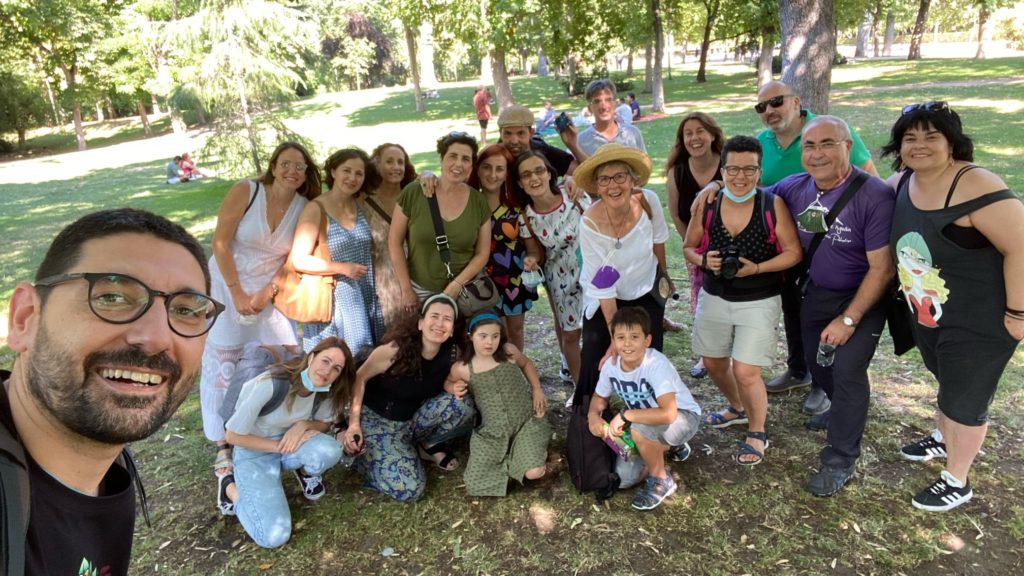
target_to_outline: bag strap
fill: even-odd
[[[868,179],[869,175],[863,171],[857,173],[854,179],[844,193],[829,211],[825,218],[825,231],[816,233],[809,245],[803,261],[807,270],[809,271],[814,256],[818,248],[831,226],[845,206],[850,201],[854,195]]]
[[[259,191],[261,187],[261,183],[259,181],[249,180],[250,190],[250,199],[246,207],[243,212],[242,217],[244,217],[250,209],[254,203]]]
[[[763,204],[761,213],[762,219],[762,223],[768,235],[766,242],[774,247],[777,254],[782,252],[782,247],[777,237],[776,230],[776,226],[777,216],[775,210],[775,194],[767,190],[762,190],[761,200]]]
[[[444,226],[436,194],[431,196],[427,199],[432,219],[435,235],[435,242],[440,258],[446,269],[448,281],[451,281],[454,277],[451,267],[450,253],[447,234],[446,236]]]
[[[369,206],[376,212],[390,225],[391,223],[391,216],[385,212],[383,208],[379,205],[370,197],[366,197],[366,201]]]
[[[696,250],[697,254],[703,254],[707,252],[710,246],[710,230],[713,223],[714,219],[720,208],[723,194],[718,194],[715,202],[711,205],[704,204],[704,220],[703,233],[701,241]]]

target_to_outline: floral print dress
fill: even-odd
[[[526,215],[529,220],[532,232],[545,250],[545,260],[543,266],[544,284],[549,296],[554,303],[559,321],[564,330],[577,330],[582,328],[582,290],[579,284],[579,280],[582,262],[579,246],[579,229],[583,210],[589,202],[585,195],[580,199],[584,204],[579,208],[572,202],[563,189],[561,202],[558,207],[548,213],[539,213],[531,206],[526,207]],[[528,230],[524,230],[526,238],[532,233]]]

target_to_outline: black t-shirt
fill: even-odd
[[[542,153],[552,165],[559,178],[564,177],[575,157],[569,152],[551,145],[538,136],[532,136],[530,142],[530,146],[532,150]]]
[[[448,340],[432,359],[421,358],[419,375],[395,375],[389,370],[369,380],[366,385],[363,401],[364,405],[370,408],[379,415],[393,421],[410,421],[415,413],[425,401],[444,392],[444,383],[454,361],[455,350],[453,341]]]
[[[716,211],[710,227],[709,251],[724,250],[731,246],[736,249],[739,255],[755,263],[762,263],[775,257],[777,253],[774,245],[767,242],[769,235],[763,216],[765,194],[758,192],[748,225],[736,237],[732,237],[723,224],[720,211]],[[748,302],[772,297],[781,293],[782,283],[782,272],[768,272],[749,276],[726,279],[711,273],[704,273],[703,287],[706,292],[732,302]],[[701,217],[706,219],[706,212],[709,208],[705,207]]]

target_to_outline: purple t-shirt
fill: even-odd
[[[841,291],[855,290],[861,283],[868,269],[867,252],[888,246],[895,202],[895,192],[887,183],[872,175],[854,195],[842,210],[817,249],[810,267],[810,277],[814,284],[826,289]],[[784,200],[797,223],[798,231],[803,248],[807,250],[814,234],[801,229],[798,217],[817,198],[818,188],[808,173],[798,173],[787,177],[775,184],[766,188]],[[854,167],[854,171],[842,185],[824,194],[819,200],[821,205],[831,208],[839,199],[861,169]]]

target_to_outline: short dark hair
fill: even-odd
[[[182,160],[182,156],[175,156],[173,159],[174,162],[177,163],[181,161]]]
[[[585,99],[589,105],[589,103],[594,94],[600,91],[609,90],[614,100],[616,96],[616,89],[614,83],[607,79],[596,79],[587,84],[584,93]]]
[[[610,329],[613,335],[618,328],[639,327],[645,336],[651,335],[651,323],[650,316],[644,308],[637,306],[627,306],[617,310],[610,323]]]
[[[333,170],[347,161],[353,159],[358,159],[362,161],[364,165],[364,181],[358,193],[371,193],[380,185],[381,177],[375,166],[371,161],[370,157],[361,149],[354,147],[349,147],[337,151],[330,155],[324,164],[324,170],[325,184],[329,190],[333,187],[334,181]]]
[[[473,333],[477,328],[488,325],[495,325],[499,327],[500,334],[499,343],[493,355],[494,360],[498,362],[506,362],[509,358],[504,346],[508,343],[506,327],[495,310],[484,310],[474,315],[466,324],[473,327],[467,329],[470,341],[466,343],[460,355],[460,360],[466,364],[470,363],[475,354],[471,339]],[[488,317],[476,320],[477,316],[488,315]]]
[[[81,217],[62,229],[51,243],[35,274],[36,282],[47,277],[65,273],[77,264],[81,256],[83,246],[88,242],[120,234],[134,233],[151,235],[163,240],[182,246],[195,258],[203,273],[206,292],[210,292],[210,275],[205,251],[196,239],[181,226],[164,217],[147,211],[130,208],[121,208],[94,212]],[[45,303],[46,291],[41,291],[41,297]]]
[[[749,152],[756,153],[759,167],[762,160],[762,147],[759,141],[755,137],[744,135],[737,135],[726,140],[721,153],[721,163],[724,167],[729,153],[742,153]]]
[[[633,92],[629,92],[628,95],[631,99],[636,100],[636,94]]]
[[[518,168],[524,161],[535,157],[540,159],[544,163],[549,175],[549,187],[553,195],[560,195],[561,191],[557,184],[557,173],[551,163],[543,153],[532,149],[528,149],[520,154],[515,160],[514,164],[510,168],[507,178],[513,179],[513,187],[515,194],[516,200],[521,208],[532,204],[532,199],[525,191],[520,184],[519,172]]]
[[[278,158],[285,150],[292,149],[299,151],[306,166],[305,174],[306,178],[304,184],[296,192],[308,200],[313,200],[322,193],[322,182],[319,168],[306,148],[297,142],[291,141],[284,141],[272,153],[267,169],[258,180],[268,187],[274,183],[273,169],[276,165]]]
[[[900,153],[903,138],[909,129],[920,129],[927,130],[929,125],[944,135],[952,150],[952,156],[954,160],[969,162],[973,162],[974,145],[972,139],[968,135],[964,134],[961,121],[957,113],[950,108],[946,107],[935,109],[929,106],[922,106],[900,116],[892,127],[890,141],[881,148],[881,157],[893,156],[892,168],[895,172],[903,170],[904,166]]]
[[[404,159],[405,167],[403,176],[399,186],[403,188],[417,178],[417,173],[415,168],[412,163],[408,153],[403,146],[393,143],[383,143],[374,148],[370,156],[379,174],[381,169],[376,166],[381,157],[383,151],[389,148],[397,148],[402,152]]]
[[[463,144],[471,148],[472,154],[472,160],[475,165],[479,147],[477,139],[465,132],[451,132],[438,139],[437,144],[437,151],[439,156],[443,158],[452,144]]]

